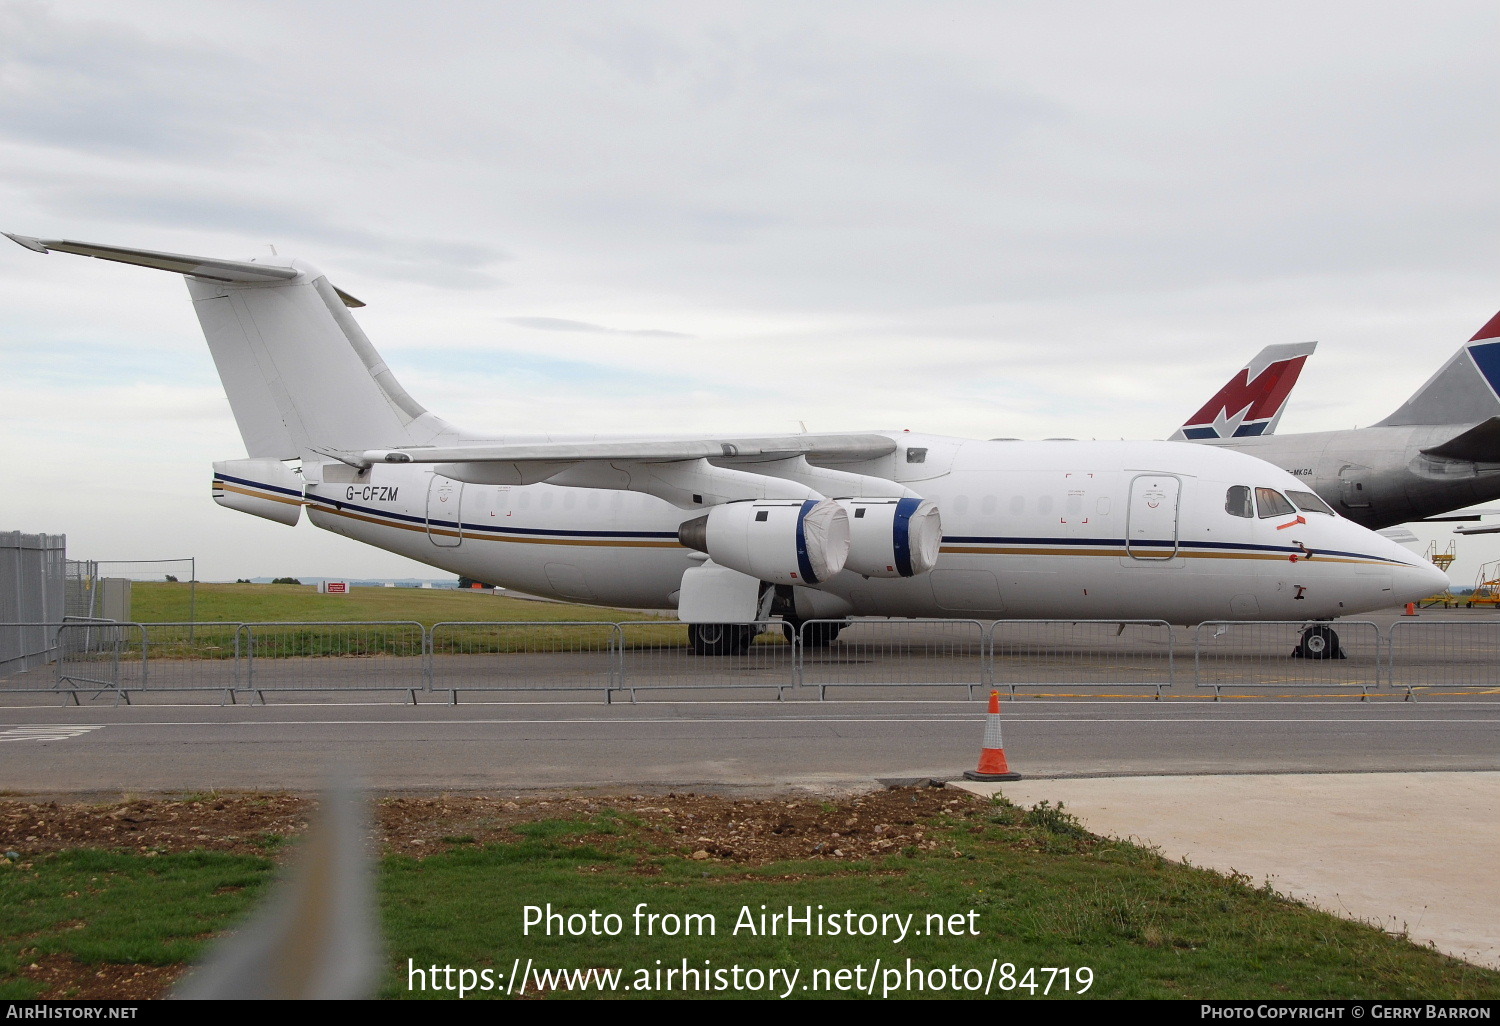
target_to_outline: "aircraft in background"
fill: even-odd
[[[1236,378],[1172,437],[1240,451],[1272,463],[1296,477],[1342,515],[1375,531],[1414,521],[1478,521],[1479,511],[1445,516],[1479,503],[1500,499],[1500,314],[1496,314],[1394,413],[1369,428],[1279,435],[1272,434],[1301,364],[1273,376],[1271,370],[1245,384]],[[1458,528],[1460,533],[1500,532],[1500,526]],[[1269,347],[1258,360],[1282,347]]]
[[[1316,342],[1273,345],[1266,347],[1230,379],[1208,402],[1171,436],[1170,440],[1201,441],[1269,435],[1274,432],[1307,359],[1316,349]]]
[[[1338,516],[1293,476],[1241,453],[1168,442],[1033,442],[968,440],[900,431],[765,436],[649,437],[482,436],[461,430],[431,414],[402,388],[348,312],[360,304],[303,261],[279,257],[235,261],[10,235],[28,250],[79,254],[183,274],[249,456],[214,463],[214,498],[225,507],[295,525],[304,507],[315,526],[469,577],[559,599],[636,608],[677,608],[698,653],[742,653],[769,616],[802,626],[803,644],[827,644],[850,615],[951,618],[1320,620],[1409,602],[1447,587],[1447,577],[1406,550]],[[1304,636],[1303,655],[1334,656],[1338,639],[1320,625]]]

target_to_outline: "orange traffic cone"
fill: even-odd
[[[1403,615],[1408,616],[1415,616],[1417,615],[1415,602],[1408,602],[1405,606],[1405,611]]]
[[[1012,781],[1022,779],[1021,775],[1010,770],[1003,748],[998,691],[992,690],[989,701],[989,707],[981,754],[977,770],[964,772],[964,778],[979,781]]]

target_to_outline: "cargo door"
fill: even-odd
[[[1169,561],[1177,555],[1181,480],[1172,474],[1137,475],[1131,482],[1127,519],[1126,542],[1127,552],[1132,559],[1146,561]]]
[[[440,547],[455,547],[461,544],[462,536],[461,505],[464,484],[434,473],[430,479],[426,511],[426,525],[429,538],[434,545]]]

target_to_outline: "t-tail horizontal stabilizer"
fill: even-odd
[[[378,446],[423,446],[456,439],[456,430],[421,407],[400,385],[346,308],[364,305],[333,286],[318,269],[300,260],[275,255],[249,260],[231,260],[65,240],[43,239],[6,233],[7,237],[35,253],[66,253],[182,274],[251,459],[284,460],[315,456],[320,449],[363,450]]]

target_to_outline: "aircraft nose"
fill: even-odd
[[[1447,574],[1432,564],[1424,562],[1416,564],[1407,564],[1393,574],[1393,588],[1399,604],[1418,601],[1429,596],[1447,591],[1451,586],[1451,582]]]

